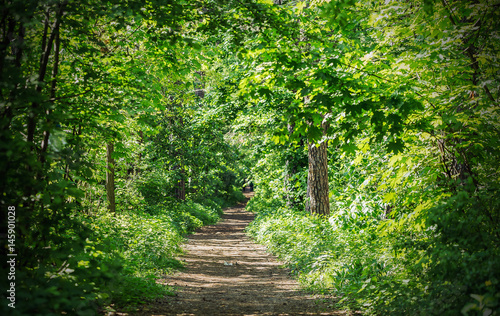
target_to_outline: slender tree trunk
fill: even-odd
[[[181,167],[180,175],[181,173],[181,179],[178,181],[176,191],[176,195],[177,199],[182,200],[180,201],[185,201],[186,196],[185,187],[184,171],[181,165],[180,169]]]
[[[293,163],[292,161],[288,160],[285,163],[285,175],[284,180],[285,198],[287,207],[292,207],[295,205],[295,201],[293,193],[294,193],[294,187],[292,181],[293,176],[297,173],[296,167]]]
[[[183,201],[185,201],[185,189],[186,185],[185,178],[185,171],[183,161],[183,156],[184,154],[182,150],[175,150],[174,155],[178,161],[178,162],[174,168],[179,170],[180,179],[177,183],[177,185],[175,189],[175,194],[177,199]],[[181,128],[185,125],[184,124],[182,116],[180,116],[178,120],[179,127]],[[178,105],[178,109],[181,110],[181,105]]]
[[[53,44],[61,23],[61,21],[67,1],[66,1],[59,5],[55,16],[55,20],[52,27],[52,32],[48,38],[43,38],[41,43],[46,44],[42,48],[43,51],[41,56],[38,77],[38,83],[36,87],[36,91],[41,94],[43,85],[40,83],[44,82],[47,70]],[[39,104],[39,102],[33,102],[31,106],[31,112],[28,118],[27,127],[27,142],[33,142],[36,129],[36,121]],[[44,28],[48,28],[49,22],[47,18]]]
[[[115,185],[114,181],[115,171],[115,162],[112,156],[114,151],[114,147],[113,143],[108,142],[106,146],[107,159],[106,182],[106,189],[108,204],[108,208],[113,214],[116,210],[115,197]]]
[[[138,176],[141,171],[141,169],[140,168],[143,156],[142,155],[142,150],[138,155],[138,160],[135,167],[134,171],[134,175],[137,176]],[[141,144],[141,146],[144,142],[144,136],[142,131],[140,131],[138,132],[139,138],[139,144]]]
[[[52,71],[52,76],[50,92],[50,103],[55,99],[56,93],[57,79],[59,67],[60,40],[59,27],[52,32],[56,32],[54,47],[54,65]],[[51,110],[47,108],[46,112],[47,118],[47,127],[44,132],[42,141],[41,146],[41,156],[40,158],[43,163],[45,160],[45,154],[47,150],[50,134],[50,125],[51,123],[50,118]]]
[[[290,157],[288,157],[285,163],[285,170],[284,183],[285,197],[286,203],[288,207],[292,207],[293,205],[293,199],[292,195],[293,191],[293,186],[291,182],[291,179],[297,171],[296,169],[297,169]],[[293,132],[294,128],[294,124],[290,122],[287,126],[288,132],[290,136]],[[289,147],[288,152],[292,150]],[[287,156],[290,156],[289,152]],[[276,0],[274,3],[276,4]]]

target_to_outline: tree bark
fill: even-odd
[[[184,171],[181,165],[180,175],[181,173],[181,179],[178,181],[177,186],[175,190],[176,194],[176,198],[184,202],[186,197],[185,186]]]
[[[312,214],[322,215],[326,216],[330,214],[329,198],[328,177],[327,150],[327,142],[325,141],[318,146],[314,143],[308,143],[308,155],[309,167],[307,185],[307,194],[308,200],[306,204],[306,210]]]
[[[115,171],[115,162],[112,156],[114,151],[114,147],[113,143],[108,142],[106,146],[107,159],[106,182],[106,190],[108,203],[108,207],[109,211],[114,213],[116,211],[115,194],[115,185],[114,181]]]
[[[59,5],[55,17],[55,22],[53,23],[52,30],[54,30],[50,35],[48,39],[43,38],[41,42],[46,43],[45,47],[41,47],[43,51],[41,56],[38,77],[38,82],[35,90],[39,93],[41,93],[43,88],[42,82],[44,82],[51,53],[52,48],[55,38],[58,33],[64,11],[67,1],[66,1]],[[32,102],[31,109],[32,110],[28,118],[27,129],[27,141],[33,143],[36,129],[36,121],[39,104],[39,102]],[[46,25],[43,27],[48,27],[49,20],[46,20]]]
[[[293,163],[292,161],[288,160],[285,163],[285,175],[284,180],[285,198],[287,207],[292,207],[295,205],[295,201],[293,193],[294,193],[294,187],[292,181],[293,176],[297,173],[296,167]]]
[[[54,47],[54,64],[52,72],[52,76],[50,92],[49,98],[50,102],[54,102],[56,94],[57,79],[59,67],[60,43],[59,25],[53,32],[56,32]],[[50,116],[51,112],[50,108],[46,110],[47,122],[47,127],[44,132],[43,139],[41,145],[41,154],[40,158],[42,162],[45,162],[45,154],[47,150],[50,136],[50,123],[51,125]]]
[[[291,182],[291,178],[297,173],[297,169],[290,157],[288,157],[285,163],[285,171],[284,182],[285,198],[287,207],[292,207],[294,204],[292,193],[293,193],[293,186]],[[287,126],[288,132],[290,136],[293,132],[295,124],[291,123],[290,122]]]

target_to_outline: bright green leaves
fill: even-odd
[[[387,244],[379,253],[387,251],[383,257],[374,254],[372,262],[387,262],[393,259],[401,264],[398,268],[388,271],[381,267],[368,271],[369,262],[361,266],[366,252],[345,266],[338,267],[338,257],[325,250],[312,264],[311,282],[331,289],[334,285],[351,298],[360,293],[356,302],[375,313],[383,314],[414,313],[459,313],[472,288],[478,294],[471,298],[478,300],[485,292],[498,293],[498,286],[484,283],[494,275],[498,277],[498,198],[499,147],[498,60],[499,12],[491,1],[471,3],[466,1],[425,1],[382,1],[374,2],[330,1],[296,9],[286,26],[301,31],[280,36],[271,30],[254,41],[247,42],[246,79],[240,86],[250,106],[262,124],[262,131],[272,139],[261,136],[255,144],[261,157],[255,170],[262,182],[266,222],[259,233],[278,251],[296,251],[296,256],[290,256],[299,267],[305,255],[296,249],[306,234],[291,237],[282,231],[265,236],[270,227],[283,227],[288,220],[283,214],[285,192],[282,185],[287,171],[276,160],[277,152],[302,149],[306,140],[318,143],[327,140],[329,147],[330,201],[335,214],[330,222],[336,229],[335,234],[346,231],[355,232],[377,226],[372,233],[361,238],[366,244],[375,239]],[[296,222],[286,225],[292,235],[301,224]],[[326,235],[319,233],[310,238],[312,244]],[[298,238],[294,246],[283,241]],[[322,128],[324,123],[330,126],[325,134]],[[313,10],[323,9],[321,16]],[[273,209],[281,215],[271,215]],[[327,265],[332,270],[320,270]],[[345,247],[357,243],[349,241]]]
[[[298,135],[306,136],[311,141],[319,141],[323,138],[321,124],[329,123],[328,135],[344,133],[339,139],[351,143],[360,130],[370,128],[374,133],[374,138],[380,141],[389,136],[389,151],[399,152],[403,147],[401,136],[405,129],[406,120],[410,114],[419,109],[421,103],[410,97],[393,95],[391,91],[404,90],[392,86],[383,78],[370,74],[378,71],[378,62],[374,64],[368,62],[379,57],[370,50],[370,39],[361,35],[362,40],[356,39],[354,34],[345,37],[333,35],[316,29],[315,24],[303,19],[290,23],[301,29],[302,34],[295,39],[279,37],[277,33],[268,32],[265,37],[249,42],[247,57],[251,57],[246,77],[240,84],[240,90],[245,95],[252,97],[252,102],[258,102],[259,98],[266,100],[263,104],[274,106],[269,102],[271,94],[284,89],[295,95],[294,102],[299,106],[285,107],[278,107],[283,116],[283,124],[293,123],[297,126],[291,136],[283,127],[276,129],[277,140],[289,136],[293,139],[298,139]],[[351,8],[354,3],[337,1],[323,5],[338,13],[341,8]],[[316,12],[305,9],[301,11],[300,17],[315,16]],[[336,41],[325,42],[323,36],[327,35]],[[343,124],[336,124],[337,117],[342,117]],[[317,118],[328,113],[326,120]]]
[[[355,12],[353,8],[357,1],[349,0],[339,0],[337,1],[331,1],[325,2],[320,6],[321,12],[321,16],[326,19],[329,19],[329,25],[337,25],[341,27],[345,27],[351,22],[352,16]]]

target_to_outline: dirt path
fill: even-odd
[[[181,258],[187,262],[187,269],[170,276],[160,281],[178,288],[178,295],[160,300],[151,305],[145,307],[134,315],[146,316],[173,315],[201,315],[205,316],[218,315],[344,315],[347,313],[327,311],[331,308],[332,300],[321,300],[298,290],[298,284],[288,274],[287,270],[280,268],[281,264],[271,255],[265,252],[265,247],[256,244],[244,234],[244,229],[253,218],[254,214],[244,211],[245,202],[236,206],[225,210],[223,220],[216,225],[206,226],[190,237],[185,246],[186,253]],[[251,194],[246,194],[248,199]]]

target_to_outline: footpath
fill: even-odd
[[[182,315],[210,316],[227,315],[241,316],[266,315],[349,315],[344,311],[332,311],[332,299],[327,299],[323,296],[314,296],[301,291],[298,284],[272,255],[266,252],[264,246],[256,244],[245,234],[244,229],[254,219],[254,214],[245,211],[246,203],[253,193],[245,193],[247,201],[225,210],[222,220],[218,224],[203,227],[189,238],[184,247],[185,253],[180,259],[186,261],[186,269],[158,281],[176,287],[177,296],[163,298],[143,307],[132,315],[139,316]]]

